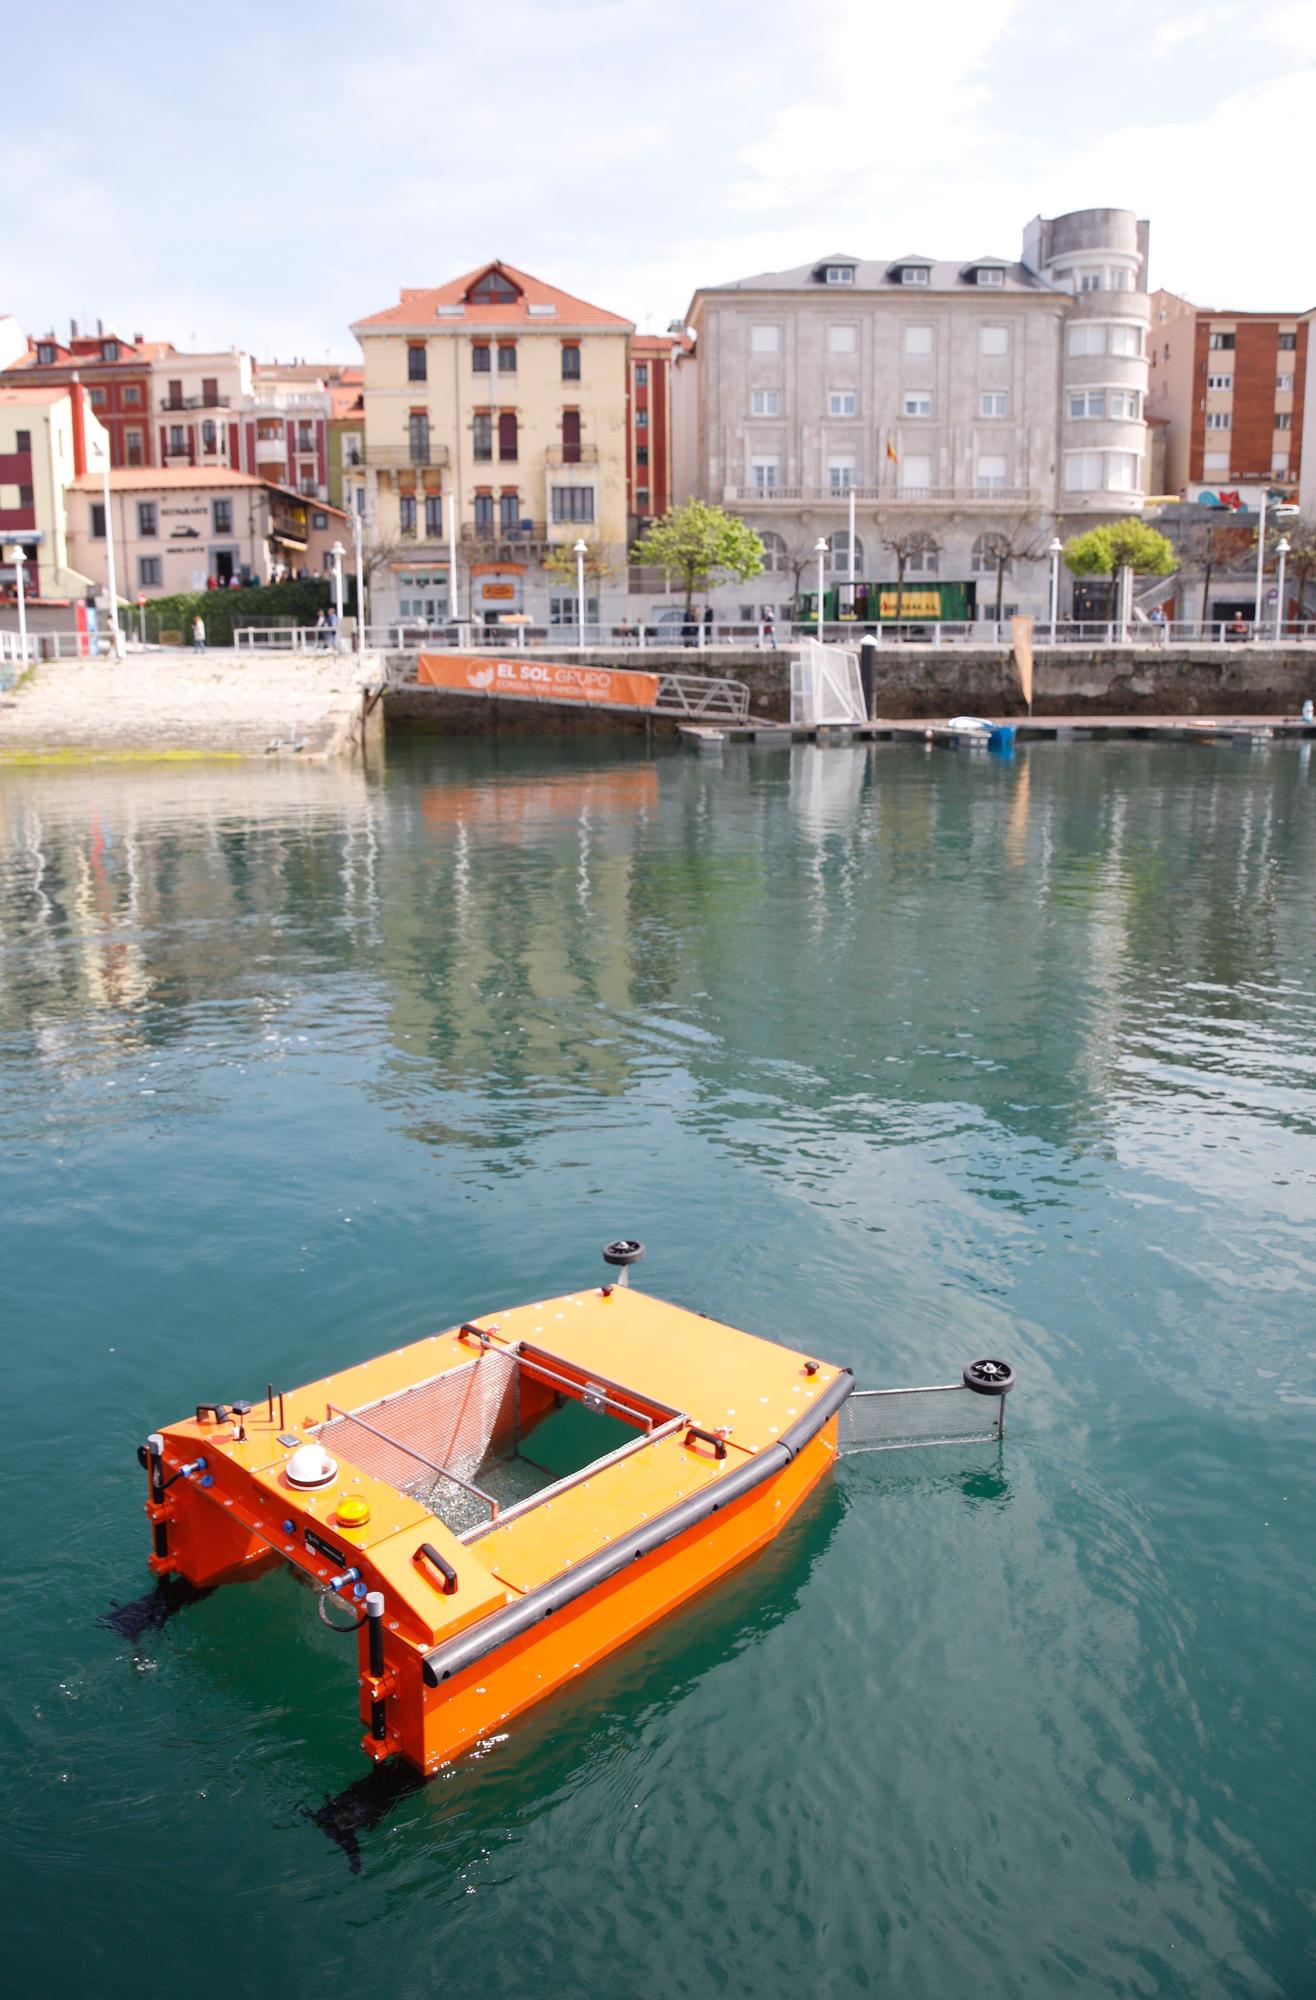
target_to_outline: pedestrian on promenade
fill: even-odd
[[[193,651],[199,654],[206,650],[206,628],[202,618],[199,614],[194,618],[192,630]]]
[[[322,608],[317,617],[315,627],[315,645],[317,650],[324,649],[328,643],[329,623],[328,612]]]
[[[711,604],[705,607],[704,618],[704,637],[706,646],[714,641],[715,614]]]
[[[764,643],[769,649],[777,650],[777,643],[775,635],[775,615],[771,606],[763,608],[762,617],[762,628]]]
[[[687,648],[693,648],[697,642],[698,632],[698,615],[694,607],[688,607],[684,615],[682,627],[682,644]]]

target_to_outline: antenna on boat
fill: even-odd
[[[628,1286],[628,1267],[642,1260],[645,1254],[644,1244],[635,1239],[617,1239],[605,1245],[602,1254],[605,1264],[616,1269],[617,1275],[614,1283],[620,1286]]]

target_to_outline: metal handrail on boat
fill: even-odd
[[[401,1440],[369,1424],[358,1414],[327,1403],[327,1421],[344,1420],[357,1425],[382,1442],[405,1453],[439,1477],[449,1480],[488,1506],[491,1513],[491,1525],[499,1519],[499,1503],[495,1497],[446,1466],[434,1462]]]
[[[683,1415],[676,1415],[664,1424],[649,1429],[612,1451],[504,1509],[496,1519],[465,1531],[459,1538],[469,1545],[547,1500],[552,1499],[588,1480],[605,1469],[679,1431],[689,1420]]]

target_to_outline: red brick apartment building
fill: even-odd
[[[130,340],[99,327],[95,335],[80,335],[74,321],[68,343],[61,343],[52,332],[29,343],[28,355],[5,373],[15,386],[21,380],[56,386],[70,384],[76,376],[85,386],[91,408],[108,433],[113,466],[141,466],[154,464],[151,406],[151,362],[170,351],[168,343],[148,342],[138,333]]]
[[[650,521],[662,517],[673,503],[672,374],[674,351],[687,344],[677,337],[637,334],[629,341],[627,367],[628,488],[627,501],[631,536],[639,535]]]
[[[1269,485],[1296,488],[1301,458],[1309,322],[1299,313],[1226,312],[1197,307],[1170,292],[1153,293],[1149,335],[1149,386],[1146,415],[1167,420],[1166,490]]]

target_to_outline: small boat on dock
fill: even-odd
[[[1000,1438],[1013,1371],[995,1359],[969,1363],[961,1381],[911,1390],[856,1390],[850,1369],[640,1293],[627,1280],[644,1247],[622,1239],[606,1247],[607,1280],[598,1287],[492,1313],[290,1391],[267,1390],[264,1404],[214,1402],[151,1435],[138,1454],[147,1476],[153,1571],[201,1591],[288,1564],[316,1587],[323,1622],[357,1637],[363,1748],[376,1764],[395,1757],[427,1777],[753,1556],[776,1536],[844,1452]]]

